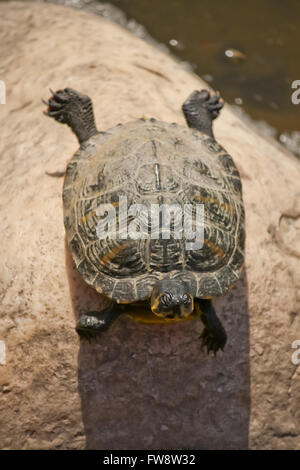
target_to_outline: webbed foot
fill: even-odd
[[[207,134],[213,138],[212,121],[219,115],[220,111],[224,105],[224,102],[218,92],[214,93],[204,89],[200,91],[196,90],[191,94],[183,104],[182,109],[189,127],[194,128]]]
[[[76,328],[77,332],[81,338],[90,340],[97,338],[100,334],[108,329],[111,325],[119,316],[122,312],[121,308],[114,304],[102,311],[92,311],[81,315],[77,323]]]
[[[200,337],[201,341],[201,348],[206,350],[208,354],[212,351],[215,355],[219,349],[223,350],[227,340],[227,336],[226,332],[213,307],[211,300],[203,299],[195,299],[195,305],[196,311],[199,315],[205,327]]]
[[[42,100],[48,106],[47,111],[44,112],[47,116],[52,117],[59,122],[65,124],[69,125],[72,130],[76,135],[80,143],[85,141],[98,132],[95,125],[92,102],[88,96],[80,93],[70,88],[64,88],[66,89],[54,92],[50,89],[52,95],[48,101]]]

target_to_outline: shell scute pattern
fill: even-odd
[[[65,225],[68,241],[76,266],[86,281],[98,290],[120,302],[125,302],[145,299],[149,296],[157,280],[165,277],[180,278],[189,283],[193,296],[210,297],[224,294],[238,278],[243,263],[245,238],[244,217],[240,177],[232,159],[218,143],[201,132],[180,126],[157,121],[139,120],[96,135],[83,145],[68,164],[63,193]],[[175,237],[171,227],[171,236],[167,239],[152,239],[150,232],[151,227],[150,210],[151,205],[176,204],[184,208],[184,203],[193,205],[203,203],[205,217],[204,244],[202,249],[187,250],[184,238]],[[127,196],[128,208],[133,204],[142,204],[149,212],[140,217],[140,225],[144,238],[138,239],[121,239],[118,234],[110,233],[106,239],[98,239],[96,227],[101,217],[97,209],[102,205],[110,204],[115,208],[117,230],[119,225],[119,195]],[[134,217],[128,216],[128,222],[134,223]]]

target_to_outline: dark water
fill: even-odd
[[[219,90],[226,101],[239,107],[255,120],[265,122],[269,126],[261,126],[262,130],[274,135],[293,151],[300,156],[300,104],[296,105],[291,102],[292,89],[291,85],[294,80],[300,80],[300,0],[129,0],[111,0],[109,3],[125,12],[126,17],[105,3],[94,0],[45,0],[54,3],[69,5],[105,16],[118,22],[139,34],[138,23],[144,26],[149,34],[159,42],[164,44],[179,58],[192,64],[194,71],[208,82],[214,89]]]
[[[300,0],[294,0],[184,0],[112,0],[111,3],[124,11],[129,19],[132,18],[143,25],[154,38],[164,43],[179,57],[193,64],[195,72],[208,81],[214,89],[218,89],[227,102],[241,106],[255,120],[263,120],[275,128],[277,137],[285,131],[299,130],[300,105],[294,105],[291,101],[291,83],[300,77]],[[228,57],[225,52],[233,49],[233,57]]]

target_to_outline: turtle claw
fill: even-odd
[[[48,100],[41,100],[48,107],[46,112],[43,113],[51,117],[52,117],[62,123],[66,123],[66,109],[65,109],[69,102],[71,98],[70,93],[68,93],[72,90],[66,88],[65,90],[59,90],[55,92],[51,89],[49,89],[52,95]]]
[[[63,111],[63,105],[57,102],[51,97],[48,101],[44,100],[41,101],[47,106],[47,110],[43,112],[46,116],[52,117],[59,121],[59,122],[64,123],[65,121]]]
[[[202,91],[195,90],[190,96],[188,101],[192,104],[195,109],[199,108],[202,106],[208,110],[211,114],[212,119],[214,119],[218,116],[220,111],[224,105],[224,101],[220,96],[220,92],[211,92],[207,90],[200,90]]]
[[[214,138],[212,127],[212,121],[219,115],[220,111],[224,105],[224,102],[220,96],[219,92],[212,92],[206,89],[200,91],[198,90],[193,91],[182,105],[182,110],[186,119],[187,123],[190,128],[196,129]]]
[[[95,333],[96,332],[91,330],[91,331],[80,329],[77,327],[76,326],[76,330],[81,339],[85,340],[89,342],[89,344],[96,342],[96,341],[99,336],[99,332]]]
[[[222,337],[217,335],[210,332],[208,328],[204,328],[203,332],[202,333],[199,338],[201,341],[201,350],[205,350],[206,347],[206,352],[209,356],[210,352],[214,352],[214,356],[216,356],[218,351],[222,350],[223,352],[226,341],[226,337]]]
[[[69,125],[72,130],[78,138],[80,144],[85,141],[98,132],[95,125],[92,103],[88,96],[69,88],[61,89],[54,92],[50,87],[51,96],[48,101],[42,101],[48,106],[47,110],[44,114],[55,119],[60,123]]]
[[[207,355],[212,351],[216,357],[217,352],[221,349],[223,352],[227,339],[227,335],[225,330],[222,324],[217,316],[210,299],[195,299],[195,311],[200,317],[204,325],[204,328],[199,338],[201,341],[201,351],[206,349]]]
[[[52,98],[50,98],[50,100],[48,102],[48,106],[54,110],[60,110],[62,108],[62,104],[56,101]]]
[[[50,91],[52,95],[51,99],[55,99],[57,101],[62,104],[66,103],[69,99],[68,93],[69,94],[71,90],[72,89],[67,88],[63,90],[58,90],[55,92],[51,89],[49,87],[49,91]]]

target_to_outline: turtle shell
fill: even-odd
[[[121,303],[129,303],[149,297],[157,280],[166,277],[180,279],[189,284],[191,294],[200,298],[208,298],[225,294],[239,277],[244,261],[244,211],[240,176],[230,155],[213,139],[200,131],[177,125],[158,121],[141,119],[97,134],[84,143],[68,164],[63,190],[64,220],[68,243],[76,266],[86,282],[98,291]],[[175,233],[175,215],[171,222],[169,236],[165,237],[158,219],[151,219],[151,209],[174,204],[182,209],[204,205],[204,239],[202,248],[187,249],[187,240],[183,230]],[[99,223],[102,227],[106,216],[106,237],[99,235]],[[157,220],[158,233],[154,237],[150,230]],[[125,220],[128,233],[122,232]]]

